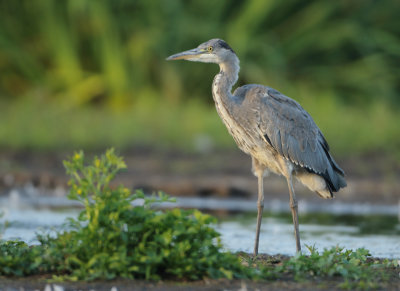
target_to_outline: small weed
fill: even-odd
[[[0,222],[0,240],[2,236],[2,235],[7,227],[8,227],[8,222],[6,221],[2,222],[1,220]],[[4,213],[0,211],[0,219],[2,219],[2,218],[4,214]]]
[[[42,263],[41,255],[43,250],[37,246],[29,247],[25,242],[19,241],[2,241],[0,244],[0,274],[8,276],[22,276],[29,275],[35,273],[40,273],[42,268],[40,266]]]
[[[363,248],[360,248],[354,251],[345,249],[340,247],[334,247],[330,249],[326,249],[320,254],[314,247],[306,246],[310,252],[310,255],[298,254],[285,262],[280,266],[275,268],[274,272],[288,273],[293,275],[294,279],[299,281],[310,280],[317,278],[342,278],[344,282],[340,284],[340,288],[351,289],[355,288],[362,289],[378,288],[379,283],[386,282],[389,278],[386,270],[396,266],[395,263],[388,260],[382,262],[371,260],[369,251]]]
[[[278,255],[270,256],[261,254],[255,257],[245,253],[238,253],[237,255],[245,266],[259,270],[259,277],[265,280],[278,280],[289,281],[294,280],[300,282],[312,281],[322,283],[336,284],[338,288],[366,290],[377,288],[383,288],[391,280],[398,280],[399,265],[396,261],[373,259],[371,258],[368,250],[362,248],[355,250],[346,250],[340,247],[334,247],[330,249],[326,249],[321,253],[317,251],[314,247],[307,246],[310,253],[309,255],[300,253],[292,257]]]

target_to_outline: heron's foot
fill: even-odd
[[[254,257],[258,256],[258,245],[257,248],[254,249],[253,254]]]

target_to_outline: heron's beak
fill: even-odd
[[[198,59],[200,55],[204,54],[206,51],[207,50],[203,49],[196,48],[194,49],[189,50],[179,53],[170,56],[165,60],[181,60],[179,59],[188,60],[194,60]]]

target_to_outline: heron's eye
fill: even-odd
[[[213,47],[212,46],[208,46],[207,49],[208,52],[212,52],[213,51]]]

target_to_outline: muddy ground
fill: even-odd
[[[325,280],[319,279],[311,280],[295,281],[293,277],[288,275],[283,278],[275,280],[265,281],[233,280],[221,279],[217,280],[209,279],[194,281],[150,281],[121,279],[106,281],[49,283],[52,277],[46,274],[41,276],[33,276],[22,278],[5,278],[0,277],[0,291],[32,291],[36,290],[55,291],[73,291],[77,290],[88,291],[122,291],[126,290],[155,291],[183,291],[188,290],[192,291],[203,290],[209,291],[214,290],[228,291],[229,290],[245,291],[258,290],[308,290],[342,290],[339,285],[344,281],[338,277],[333,277]],[[388,270],[390,273],[390,280],[381,284],[374,290],[400,290],[399,268]],[[257,260],[269,264],[279,264],[284,260],[288,260],[287,256],[276,255],[272,256],[264,255],[259,255]]]
[[[337,287],[337,282],[333,281],[300,282],[288,281],[257,282],[236,280],[208,280],[192,282],[149,282],[138,280],[117,280],[105,282],[77,283],[46,283],[44,278],[36,278],[10,279],[0,279],[0,291],[32,291],[36,290],[55,291],[74,291],[78,290],[87,291],[93,290],[98,291],[123,291],[127,290],[148,291],[198,291],[202,290],[209,291],[219,290],[224,291],[233,290],[237,291],[266,290],[276,291],[285,290],[342,290]],[[386,285],[380,290],[399,290],[397,286]]]
[[[341,290],[334,281],[314,282],[275,281],[273,282],[256,282],[236,280],[208,280],[192,282],[149,282],[138,280],[117,280],[105,282],[77,283],[46,283],[44,278],[33,277],[35,278],[11,279],[0,279],[0,291],[32,291],[36,290],[55,291],[73,291],[78,290],[87,291],[91,290],[100,291],[117,291],[131,290],[146,291],[150,290],[155,291],[184,291],[188,290],[193,291],[202,290],[209,291],[220,290],[222,291],[235,290],[239,291],[262,290]],[[386,286],[384,290],[398,290],[394,286],[390,287]]]

